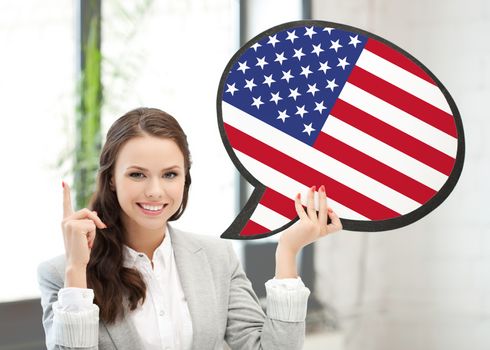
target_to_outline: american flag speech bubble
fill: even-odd
[[[341,24],[319,21],[297,21],[279,25],[260,34],[243,46],[232,58],[225,69],[220,82],[217,98],[218,122],[222,139],[228,154],[240,172],[255,188],[252,196],[234,221],[221,237],[236,239],[254,239],[270,236],[283,230],[297,220],[293,199],[298,192],[305,194],[311,186],[325,185],[330,207],[340,216],[344,229],[359,231],[383,231],[405,226],[425,216],[445,200],[454,187],[461,173],[464,159],[464,136],[462,122],[455,103],[445,88],[429,70],[409,54],[386,40],[365,31]]]

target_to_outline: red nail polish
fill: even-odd
[[[62,186],[64,189],[65,183],[64,185],[64,181],[62,181]]]
[[[297,199],[300,199],[301,198],[301,194],[299,192],[296,196]]]

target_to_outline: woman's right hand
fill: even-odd
[[[72,207],[70,189],[68,185],[64,182],[63,191],[63,219],[61,224],[63,235],[65,249],[66,263],[66,269],[81,269],[85,270],[90,258],[90,254],[96,234],[96,227],[103,229],[107,227],[97,215],[97,213],[86,208],[74,212]]]

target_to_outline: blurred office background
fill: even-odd
[[[150,0],[120,1],[106,0],[90,10],[100,15],[101,80],[103,85],[101,117],[101,135],[123,113],[138,106],[155,106],[177,117],[188,135],[193,159],[193,179],[188,210],[174,226],[218,237],[230,224],[250,192],[230,161],[220,140],[216,119],[216,93],[223,68],[240,45],[269,27],[288,21],[309,18],[348,24],[384,37],[406,50],[428,67],[448,89],[457,104],[463,120],[466,139],[466,157],[462,176],[450,197],[425,218],[405,228],[379,233],[342,232],[325,238],[304,250],[300,260],[302,277],[313,292],[309,303],[305,349],[380,350],[431,350],[488,349],[490,345],[490,222],[488,199],[490,195],[490,145],[486,132],[490,132],[490,124],[485,108],[490,95],[490,41],[485,37],[490,31],[490,3],[486,0],[343,0]],[[2,222],[0,253],[0,349],[43,349],[44,343],[36,268],[39,262],[64,252],[60,226],[62,209],[61,181],[74,182],[72,153],[76,143],[77,87],[84,58],[80,46],[88,1],[14,1],[2,0],[0,4],[0,88],[2,119],[0,190],[3,198],[0,205]],[[273,276],[275,238],[254,242],[233,242],[259,297],[264,297],[263,283]]]

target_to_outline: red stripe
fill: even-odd
[[[259,202],[262,205],[273,211],[282,215],[292,220],[296,218],[297,214],[294,205],[294,200],[291,199],[267,187]],[[268,229],[260,225],[251,219],[250,219],[242,230],[240,235],[257,235],[267,233],[280,227]]]
[[[262,226],[251,220],[249,220],[240,233],[240,236],[252,236],[262,234],[264,234],[269,232],[272,231]]]
[[[260,200],[260,204],[292,220],[297,216],[294,204],[294,200],[291,199],[269,188],[267,188]]]
[[[449,176],[454,166],[455,159],[423,142],[380,120],[338,98],[330,114],[356,128],[390,146],[429,166],[446,175]]]
[[[382,43],[372,39],[368,39],[365,49],[404,69],[426,81],[435,85],[435,83],[431,77],[419,66],[415,62],[411,60],[400,52],[397,51]]]
[[[325,185],[328,191],[328,196],[339,203],[372,220],[381,220],[388,219],[400,216],[400,214],[331,178],[309,167],[295,159],[288,156],[252,137],[225,123],[224,122],[225,130],[232,147],[266,165],[309,187],[313,185]]]
[[[355,65],[350,75],[348,81],[358,87],[375,96],[423,121],[444,132],[454,137],[457,137],[456,127],[452,115],[442,110],[411,94]]]
[[[425,185],[420,183],[400,172],[373,158],[321,131],[313,147],[315,148],[364,174],[406,196],[421,204],[425,203],[437,193]]]

